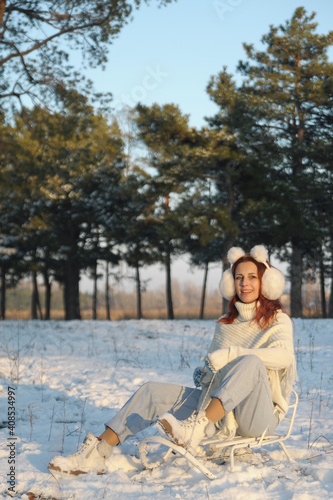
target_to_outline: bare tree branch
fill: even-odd
[[[30,84],[37,85],[56,80],[69,78],[70,67],[65,68],[65,63],[68,59],[70,50],[81,50],[92,68],[106,63],[109,46],[122,28],[129,20],[134,7],[138,8],[142,2],[148,3],[152,0],[55,0],[51,1],[33,0],[26,2],[18,0],[0,0],[0,98],[17,97],[12,80],[20,75],[20,84],[23,92],[29,93]],[[178,0],[155,0],[160,6]],[[58,76],[52,79],[52,74]]]

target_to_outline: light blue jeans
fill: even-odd
[[[240,356],[222,381],[221,386],[211,395],[220,400],[226,412],[234,410],[237,423],[238,423],[237,434],[248,437],[259,437],[268,426],[268,433],[272,433],[280,421],[274,411],[266,369],[263,363],[256,355]],[[140,387],[117,414],[114,418],[105,423],[105,427],[110,427],[117,435],[121,444],[128,438],[147,428],[157,417],[166,412],[170,412],[178,419],[182,420],[187,418],[198,409],[198,403],[202,390],[172,384],[149,382]]]

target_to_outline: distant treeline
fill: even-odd
[[[137,299],[135,291],[126,291],[120,287],[114,287],[109,292],[110,317],[107,318],[108,312],[106,306],[108,302],[103,291],[98,291],[96,309],[93,308],[94,301],[92,292],[80,293],[81,315],[83,319],[116,320],[137,318]],[[175,303],[175,319],[199,319],[201,312],[201,286],[190,281],[182,283],[175,279],[173,283],[173,296]],[[7,319],[31,319],[31,285],[25,281],[14,289],[8,290],[7,297]],[[167,319],[167,313],[165,297],[165,287],[161,286],[154,290],[148,290],[142,293],[142,316],[147,319]],[[321,317],[321,306],[320,289],[317,283],[313,283],[309,281],[303,291],[304,317]],[[211,289],[207,291],[206,297],[205,318],[215,320],[222,314],[222,300],[218,290]],[[52,294],[52,307],[50,319],[55,320],[65,320],[63,309],[63,292],[59,286],[54,286]],[[45,319],[45,292],[44,287],[40,287],[41,308],[38,312],[38,319]],[[286,293],[282,298],[282,302],[286,310],[290,313],[290,296]]]
[[[183,254],[189,255],[192,264],[205,270],[199,302],[199,316],[204,318],[207,277],[210,265],[219,262],[224,269],[229,266],[226,257],[229,248],[235,244],[248,250],[255,244],[266,244],[270,253],[289,263],[290,309],[293,318],[305,315],[303,284],[312,280],[319,281],[321,315],[333,317],[333,167],[333,64],[328,61],[327,52],[333,41],[333,34],[317,35],[314,14],[308,15],[304,8],[298,8],[290,21],[277,28],[272,27],[263,38],[264,51],[256,51],[251,44],[244,44],[247,60],[239,63],[238,70],[243,78],[238,85],[225,68],[208,82],[207,92],[217,107],[216,115],[207,118],[207,126],[198,129],[189,125],[189,120],[175,104],[145,106],[140,104],[116,117],[95,109],[78,89],[59,85],[54,88],[55,104],[53,110],[39,105],[0,115],[0,157],[1,317],[6,318],[6,293],[28,276],[32,278],[31,317],[49,319],[54,306],[53,282],[61,285],[63,316],[68,320],[82,318],[83,304],[79,284],[82,273],[89,273],[95,286],[92,296],[92,318],[97,317],[99,298],[97,288],[98,268],[103,262],[106,277],[105,296],[106,318],[112,318],[109,278],[120,262],[125,262],[135,273],[137,318],[143,316],[143,298],[140,272],[143,267],[159,262],[164,263],[166,280],[165,308],[167,317],[173,319],[177,302],[171,276],[172,260]],[[40,280],[45,294],[42,305]],[[331,283],[330,295],[326,293],[327,283]]]

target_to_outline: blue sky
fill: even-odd
[[[144,5],[134,13],[132,21],[124,27],[119,36],[110,47],[109,60],[105,70],[90,70],[87,75],[94,83],[97,90],[113,92],[115,109],[120,109],[123,104],[134,105],[139,101],[147,105],[154,103],[164,104],[172,102],[179,105],[182,112],[189,115],[190,124],[199,127],[205,124],[204,116],[212,116],[217,110],[215,104],[210,101],[205,89],[210,77],[219,73],[225,65],[235,77],[238,60],[246,58],[242,42],[252,43],[259,48],[261,36],[267,33],[271,24],[278,26],[291,17],[297,7],[304,6],[308,13],[315,11],[319,34],[327,34],[333,27],[333,0],[327,0],[240,0],[180,0],[163,8],[156,8],[157,0],[152,0],[149,6]],[[330,60],[333,60],[333,50],[329,50]]]

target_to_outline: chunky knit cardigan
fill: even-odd
[[[210,396],[221,384],[226,374],[234,364],[237,357],[250,354],[258,356],[263,362],[266,367],[271,390],[272,399],[280,419],[287,412],[289,398],[296,375],[296,366],[294,354],[292,322],[287,314],[279,311],[270,326],[262,329],[254,319],[256,311],[254,303],[247,304],[237,301],[236,305],[239,315],[232,324],[217,323],[214,336],[208,351],[214,358],[215,364],[219,366],[219,356],[225,362],[227,351],[227,363],[218,370],[212,383],[203,386],[202,393],[199,404],[199,408],[205,408],[209,404]],[[230,435],[235,433],[235,421],[233,415],[227,414],[218,425]]]

